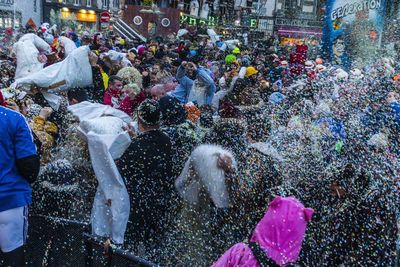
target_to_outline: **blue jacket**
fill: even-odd
[[[397,127],[400,128],[400,104],[399,102],[395,102],[391,104],[391,107],[393,114],[394,119]]]
[[[186,104],[191,90],[193,86],[194,80],[190,79],[186,74],[185,70],[181,65],[177,71],[176,78],[179,84],[176,88],[170,95],[178,99],[182,103]],[[201,80],[207,89],[205,104],[211,105],[216,89],[215,83],[211,77],[210,73],[206,68],[198,67],[196,75],[196,79]]]
[[[33,141],[32,133],[24,117],[20,114],[12,110],[0,106],[0,212],[7,210],[24,206],[31,204],[31,188],[27,180],[21,176],[16,165],[16,161],[37,154],[36,147]]]

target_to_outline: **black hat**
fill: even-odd
[[[149,99],[146,99],[145,101],[141,103],[138,109],[138,117],[142,123],[148,126],[155,126],[159,124],[160,123],[161,111],[160,107],[157,101]]]

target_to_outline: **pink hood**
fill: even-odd
[[[270,204],[267,212],[256,227],[251,239],[252,242],[257,242],[270,258],[274,260],[278,265],[284,266],[285,264],[295,262],[298,258],[301,248],[307,224],[310,221],[314,211],[310,208],[305,208],[301,202],[292,197],[276,197]]]
[[[302,203],[292,197],[276,197],[270,204],[268,210],[262,219],[257,225],[250,240],[252,242],[257,242],[264,251],[268,257],[281,266],[283,266],[297,261],[301,248],[304,237],[307,224],[311,219],[314,211],[310,208],[305,208]],[[257,261],[248,245],[244,243],[238,243],[225,252],[212,267],[227,267],[250,266],[259,267]]]

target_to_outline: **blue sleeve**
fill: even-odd
[[[207,104],[211,105],[214,94],[216,89],[215,84],[213,80],[210,76],[207,71],[203,70],[199,70],[198,74],[198,78],[202,81],[207,89],[207,98],[206,100]]]
[[[186,72],[182,65],[180,66],[179,66],[177,70],[176,77],[175,77],[178,82],[182,82],[181,81],[185,76],[186,78]]]
[[[37,153],[36,147],[34,143],[32,133],[25,119],[20,115],[16,117],[16,130],[15,134],[14,143],[15,153],[16,159],[21,159],[29,156],[36,155]]]

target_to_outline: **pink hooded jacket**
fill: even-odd
[[[262,219],[257,225],[249,242],[256,242],[271,260],[281,267],[297,261],[301,248],[307,224],[310,221],[314,211],[310,208],[305,208],[302,203],[292,197],[276,197],[270,204],[267,212]],[[211,267],[247,267],[249,266],[260,267],[249,246],[244,243],[238,243],[225,252]]]

